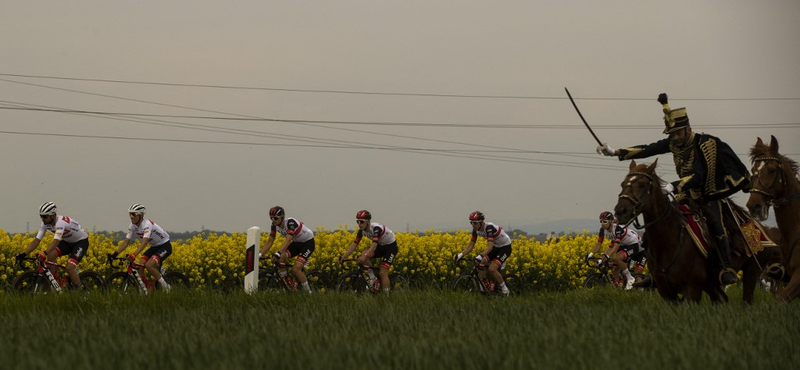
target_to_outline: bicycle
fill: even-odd
[[[583,281],[583,289],[590,289],[599,286],[614,285],[614,280],[611,272],[612,268],[609,264],[609,261],[601,258],[589,258],[585,260],[588,267],[597,268],[598,271],[592,273]],[[647,276],[641,273],[632,273],[635,282],[641,282],[646,280]],[[631,261],[629,264],[629,269],[633,270],[632,265],[635,264]],[[624,281],[624,276],[620,278]]]
[[[487,278],[481,279],[479,272],[488,268],[480,264],[480,260],[476,257],[471,271],[467,273],[463,273],[457,277],[452,286],[452,290],[457,292],[478,293],[489,295],[502,295],[501,289],[496,289],[496,282]],[[516,295],[524,293],[524,285],[521,279],[514,274],[504,274],[505,262],[499,270],[508,289],[510,295]],[[455,263],[460,270],[464,272],[464,258]]]
[[[258,262],[267,261],[272,262],[272,267],[261,269],[261,265],[259,271],[259,290],[278,291],[294,292],[298,290],[299,283],[297,277],[288,270],[285,278],[280,277],[280,268],[285,268],[290,271],[290,267],[285,263],[283,267],[279,262],[273,261],[271,257],[261,257]],[[322,272],[305,272],[305,264],[303,269],[312,292],[319,293],[326,293],[328,285],[328,280]]]
[[[349,292],[356,293],[369,292],[376,293],[380,292],[380,280],[379,275],[380,267],[374,266],[356,265],[354,269],[344,274],[338,278],[336,285],[336,290],[340,292]],[[390,281],[390,291],[401,290],[406,290],[409,286],[409,282],[404,276],[398,273],[390,273],[388,277]],[[377,278],[372,286],[369,285],[370,278],[369,273],[370,268]],[[356,262],[356,259],[344,259],[341,263]]]
[[[125,271],[117,271],[108,276],[106,283],[109,291],[124,294],[136,292],[146,295],[158,289],[164,289],[155,280],[146,278],[139,273],[138,269],[144,268],[144,265],[130,260],[124,257],[117,257],[108,260],[112,268],[119,268],[115,261],[126,261],[127,267]],[[180,290],[188,290],[191,288],[189,280],[185,275],[179,272],[172,271],[166,272],[162,265],[160,271],[162,276],[169,286],[169,291]]]
[[[40,260],[36,257],[28,257],[19,260],[18,264],[23,270],[28,269],[24,261],[35,261],[39,264],[36,269],[25,271],[14,279],[12,283],[12,290],[16,292],[28,294],[46,293],[50,291],[62,293],[67,289],[70,282],[69,276],[66,272],[66,266],[45,260]],[[85,292],[103,291],[106,287],[103,278],[99,273],[92,271],[78,272],[81,285],[81,290]],[[63,270],[62,274],[54,273],[48,268],[52,266]]]

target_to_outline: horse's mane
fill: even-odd
[[[771,146],[766,144],[760,144],[756,143],[750,150],[751,164],[754,163],[757,158],[765,156],[770,156],[779,158],[781,162],[787,164],[796,177],[800,180],[800,165],[795,161],[783,155],[777,153],[773,153]]]

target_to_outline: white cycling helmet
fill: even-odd
[[[128,213],[137,213],[141,215],[142,216],[144,216],[146,212],[146,207],[141,204],[134,204],[129,207]]]
[[[40,216],[47,215],[56,215],[57,211],[57,208],[55,203],[51,202],[44,202],[40,207],[39,212]]]

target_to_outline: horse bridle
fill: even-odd
[[[644,192],[641,196],[637,196],[631,191],[631,195],[620,193],[618,197],[620,199],[626,199],[633,203],[633,215],[628,224],[633,223],[637,229],[643,229],[647,226],[651,225],[663,219],[668,215],[670,207],[665,207],[664,212],[655,219],[641,226],[638,221],[638,217],[641,213],[641,207],[644,202],[644,198],[649,195],[653,188],[652,184],[656,182],[656,179],[650,174],[643,172],[631,172],[625,177],[627,182],[623,187],[623,191],[625,187],[631,187],[632,185],[631,181],[627,181],[628,178],[632,176],[640,175],[648,179],[651,183],[646,192]]]
[[[800,196],[800,192],[779,198],[775,197],[774,188],[777,182],[786,186],[785,177],[785,173],[783,169],[783,161],[778,157],[769,157],[760,157],[753,160],[754,164],[758,162],[763,162],[774,161],[778,163],[778,170],[779,174],[773,178],[771,183],[767,186],[764,184],[759,175],[761,170],[761,166],[753,170],[753,177],[757,178],[752,188],[751,186],[750,192],[761,194],[767,198],[767,204],[771,205],[776,209],[788,203],[793,199]],[[762,188],[756,188],[759,184]],[[769,192],[761,189],[769,189]]]

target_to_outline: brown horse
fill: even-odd
[[[767,219],[770,205],[774,210],[776,219],[782,238],[780,245],[781,253],[781,261],[786,273],[790,276],[790,280],[778,297],[779,301],[790,301],[800,296],[800,239],[800,179],[798,179],[798,163],[780,154],[777,139],[772,135],[770,145],[765,145],[759,137],[750,152],[752,164],[753,184],[747,206],[750,211],[756,218],[763,220]]]
[[[695,245],[690,235],[684,226],[685,219],[678,207],[662,192],[662,181],[655,173],[657,161],[650,165],[637,165],[633,160],[630,165],[630,170],[621,185],[622,189],[615,210],[615,216],[621,224],[633,222],[637,225],[639,215],[643,216],[648,255],[647,263],[658,292],[665,300],[676,301],[682,299],[692,302],[699,302],[704,291],[714,303],[726,302],[728,299],[718,278],[720,270],[718,264],[705,257]],[[761,273],[759,262],[743,253],[747,243],[738,231],[738,223],[726,211],[725,228],[730,231],[731,257],[731,268],[743,271],[743,302],[752,303],[754,291]],[[764,264],[775,249],[769,248],[756,255]],[[717,253],[713,248],[708,254]]]

